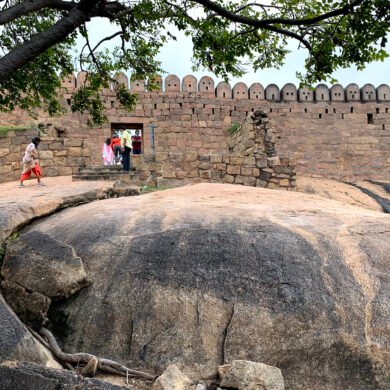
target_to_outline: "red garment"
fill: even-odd
[[[133,150],[141,150],[141,143],[142,139],[141,136],[133,136],[131,137],[132,141],[132,146]]]
[[[29,178],[33,172],[36,177],[42,177],[42,172],[38,164],[39,163],[35,163],[35,166],[30,170],[22,174],[20,180],[22,182]]]
[[[121,141],[120,138],[113,138],[111,141],[111,147],[114,152],[115,150],[115,146],[119,146],[121,145]]]

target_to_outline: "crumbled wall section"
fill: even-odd
[[[271,123],[266,112],[260,110],[256,110],[243,122],[237,131],[233,133],[232,137],[229,143],[230,154],[225,176],[223,178],[224,182],[272,188],[280,187],[288,189],[293,189],[296,185],[296,181],[295,162],[287,158],[280,159],[277,155],[275,145],[277,138],[274,127]]]

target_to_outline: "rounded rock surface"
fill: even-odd
[[[220,184],[199,184],[132,198],[105,200],[63,211],[33,225],[29,230],[38,230],[73,247],[83,261],[85,269],[93,284],[62,302],[52,304],[49,314],[54,332],[67,352],[83,351],[125,362],[129,365],[159,372],[174,362],[192,379],[216,378],[218,366],[236,360],[257,361],[280,368],[288,389],[317,388],[332,390],[351,388],[355,390],[384,388],[389,379],[390,311],[389,261],[390,255],[390,220],[388,215],[343,204],[312,195]]]

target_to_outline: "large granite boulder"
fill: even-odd
[[[132,367],[144,368],[158,373],[171,364],[175,364],[193,380],[216,378],[218,366],[236,360],[256,361],[281,368],[287,389],[383,389],[389,386],[390,358],[390,285],[389,270],[390,248],[390,215],[346,205],[312,195],[217,184],[201,184],[132,198],[105,200],[66,210],[36,223],[28,230],[41,232],[74,248],[93,283],[65,300],[51,303],[49,314],[52,329],[66,352],[83,351],[120,360]]]

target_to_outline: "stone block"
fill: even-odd
[[[205,162],[209,162],[210,160],[210,155],[199,155],[198,158],[199,161]]]
[[[58,167],[61,166],[63,167],[67,165],[67,161],[66,157],[54,157],[53,161],[54,165]]]
[[[47,160],[40,160],[39,165],[43,168],[52,167],[54,166],[53,159],[49,159]],[[43,173],[46,174],[46,172]]]
[[[20,170],[22,165],[21,162],[11,162],[11,166],[12,170]]]
[[[60,166],[56,168],[59,176],[63,176],[72,175],[72,168],[70,167],[64,166]]]
[[[58,171],[57,167],[51,166],[47,166],[43,171],[43,176],[50,176],[48,177],[58,176]]]
[[[9,154],[10,150],[8,149],[0,149],[0,158],[5,156]]]
[[[84,149],[80,147],[70,147],[66,150],[68,150],[68,156],[73,157],[83,157],[84,155]]]
[[[60,142],[55,142],[48,145],[49,150],[60,150],[62,147],[62,143]]]
[[[223,182],[231,184],[235,183],[234,182],[235,177],[231,175],[228,174],[223,177]]]
[[[242,165],[243,163],[243,157],[230,157],[230,164],[237,165]]]
[[[214,155],[210,155],[210,162],[215,163],[222,163],[223,156],[218,154],[212,154]]]
[[[208,170],[212,168],[212,164],[209,162],[204,161],[200,161],[198,165],[198,167],[199,169]]]
[[[241,167],[241,175],[246,176],[252,176],[253,170],[253,168],[249,167]]]
[[[244,185],[249,186],[256,186],[256,178],[254,177],[245,177],[244,180]]]
[[[42,160],[53,159],[54,155],[53,157],[53,151],[46,150],[45,152],[45,150],[41,150],[40,152],[39,150],[39,159]]]
[[[264,188],[267,187],[268,182],[266,181],[262,181],[264,180],[257,179],[256,182],[256,187]]]
[[[286,166],[276,166],[274,167],[274,171],[275,173],[286,174],[290,174],[291,172],[291,168]]]
[[[282,179],[281,181],[280,179],[279,185],[283,187],[288,187],[289,185],[289,180],[287,179]]]
[[[71,157],[67,157],[67,165],[71,167],[75,166],[80,167],[86,166],[86,162],[84,158],[85,157],[77,157],[69,156]]]
[[[83,145],[83,139],[80,139],[74,138],[72,139],[65,139],[64,142],[64,146],[67,147],[82,147]]]
[[[257,168],[253,168],[252,170],[252,174],[254,177],[258,177],[260,174],[260,169]]]
[[[155,161],[158,162],[163,162],[168,160],[168,153],[166,152],[157,152],[155,155]]]
[[[271,157],[267,159],[268,163],[268,167],[274,167],[280,165],[281,165],[281,164],[280,160],[278,156],[274,156],[276,157]]]
[[[0,165],[0,174],[3,174],[8,173],[12,171],[12,166],[11,164],[8,164],[4,165]]]
[[[217,163],[219,164],[215,164],[215,168],[221,171],[226,171],[227,165],[223,163]]]
[[[243,160],[243,164],[244,166],[248,166],[255,167],[256,165],[256,161],[254,157],[244,157]]]
[[[241,166],[239,165],[232,165],[228,164],[226,170],[228,174],[233,175],[239,175],[241,171]]]
[[[267,182],[271,179],[272,175],[270,172],[267,172],[263,170],[260,173],[260,179],[264,181],[268,181]]]
[[[183,153],[169,153],[169,161],[173,163],[181,163],[183,160]]]
[[[234,183],[237,184],[244,184],[244,178],[245,180],[244,176],[238,175],[235,178],[235,179]]]
[[[199,170],[199,176],[204,179],[211,179],[212,176],[211,171],[205,170],[207,171],[201,170]]]
[[[68,151],[66,150],[56,150],[58,151],[53,151],[54,157],[66,157],[68,155]]]
[[[185,153],[183,156],[183,161],[186,162],[194,162],[198,160],[198,156],[197,153]]]

